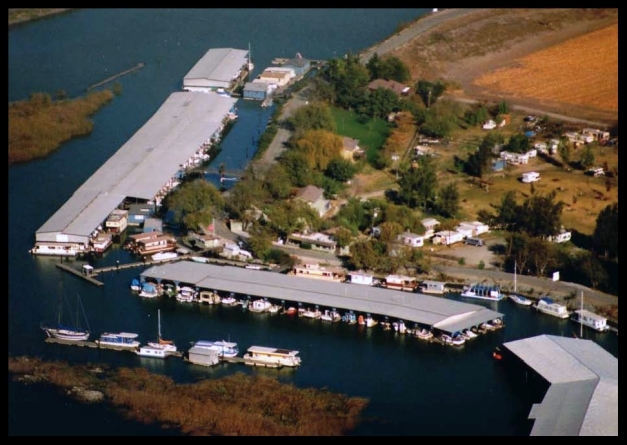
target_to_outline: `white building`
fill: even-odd
[[[397,240],[401,242],[405,245],[412,247],[422,247],[424,244],[424,236],[408,232],[397,235]]]
[[[463,221],[459,223],[459,226],[472,229],[472,236],[477,236],[489,232],[490,229],[488,225],[483,223],[479,221]]]
[[[522,174],[522,178],[521,178],[523,183],[530,183],[538,181],[540,178],[540,174],[537,172],[526,172]]]
[[[429,239],[433,237],[435,232],[436,227],[440,224],[440,222],[434,218],[426,218],[422,220],[421,221],[422,225],[424,226],[426,230],[424,235],[422,236],[426,239]]]
[[[450,245],[459,242],[463,241],[464,237],[462,233],[455,231],[446,230],[440,231],[435,233],[432,240],[433,243],[436,244]]]
[[[362,271],[352,271],[354,272],[349,272],[350,282],[351,283],[355,284],[368,285],[372,286],[374,283],[374,277],[372,274],[366,273]]]

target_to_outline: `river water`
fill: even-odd
[[[528,435],[532,424],[526,419],[532,403],[540,400],[528,390],[527,382],[510,375],[490,357],[494,347],[504,342],[541,334],[571,336],[580,332],[572,322],[544,316],[508,302],[482,303],[505,314],[506,328],[481,337],[459,349],[424,342],[375,327],[371,330],[345,324],[328,324],[284,316],[248,313],[237,308],[184,305],[172,300],[143,300],[131,293],[129,283],[142,269],[106,273],[101,278],[105,285],[99,288],[55,268],[58,259],[29,256],[35,232],[69,197],[74,191],[148,120],[171,93],[180,90],[183,77],[208,49],[220,47],[251,48],[256,72],[270,65],[274,57],[292,57],[298,52],[308,59],[325,59],[358,52],[393,33],[399,24],[416,19],[430,9],[83,9],[12,28],[9,32],[9,101],[24,99],[34,92],[66,92],[71,98],[82,94],[91,85],[143,62],[146,67],[115,80],[122,86],[122,94],[95,115],[93,133],[67,143],[47,158],[9,167],[9,231],[8,348],[10,357],[25,354],[79,363],[102,362],[115,366],[143,366],[186,383],[236,372],[270,375],[297,386],[321,388],[370,399],[364,421],[351,435],[494,435]],[[121,331],[139,332],[141,341],[153,340],[157,332],[157,309],[161,309],[163,337],[174,339],[180,350],[196,339],[229,339],[238,343],[241,351],[254,344],[298,349],[304,364],[297,370],[254,369],[232,364],[212,368],[196,367],[174,358],[164,361],[140,358],[131,354],[46,344],[39,323],[54,314],[60,282],[68,295],[81,295],[92,332]],[[173,432],[122,420],[106,406],[83,407],[47,389],[25,387],[9,383],[9,435],[177,435]],[[263,129],[273,109],[261,109],[258,103],[238,101],[239,119],[222,143],[222,151],[211,167],[224,163],[229,170],[243,169],[254,154],[253,138]],[[584,332],[585,336],[618,357],[617,335]],[[98,267],[132,260],[125,251],[116,246],[94,264]]]

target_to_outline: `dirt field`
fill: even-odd
[[[417,35],[391,52],[405,62],[410,69],[413,83],[421,79],[433,80],[444,79],[454,87],[450,96],[495,102],[504,100],[510,105],[519,105],[582,119],[604,122],[609,126],[618,121],[618,9],[487,9],[450,19]],[[618,199],[618,190],[614,183],[608,188],[604,178],[592,178],[578,171],[567,172],[542,159],[534,158],[527,165],[511,166],[504,172],[487,176],[488,188],[480,187],[478,181],[454,171],[453,159],[456,155],[465,159],[485,135],[485,131],[478,128],[459,132],[448,147],[437,146],[440,184],[455,181],[460,191],[463,217],[474,219],[479,209],[493,210],[503,193],[515,189],[520,202],[529,196],[531,187],[518,181],[524,171],[539,171],[541,179],[533,188],[544,194],[556,189],[558,198],[566,204],[561,218],[565,227],[590,235],[594,229],[598,212],[611,202]],[[349,195],[360,194],[365,197],[377,195],[374,178],[365,175],[355,178]],[[602,166],[606,161],[609,169],[619,166],[617,147],[595,147],[595,164]],[[506,138],[519,131],[523,123],[524,112],[512,113],[512,122],[499,130]],[[572,160],[579,159],[581,148],[572,152]]]
[[[489,9],[451,20],[418,36],[392,52],[409,66],[413,81],[443,79],[459,86],[455,95],[490,101],[506,100],[510,104],[525,105],[586,119],[611,123],[618,120],[618,9]]]

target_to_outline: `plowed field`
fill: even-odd
[[[515,67],[504,68],[482,75],[474,81],[475,85],[500,91],[515,96],[555,101],[576,105],[589,106],[618,112],[618,23],[608,27],[518,59]]]

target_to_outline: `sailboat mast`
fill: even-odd
[[[158,309],[158,341],[161,340],[161,336],[160,319],[160,309]]]
[[[517,274],[516,276],[517,272],[516,270],[517,268],[516,260],[515,262],[514,271],[514,291],[516,294],[517,288],[517,280],[516,282]]]
[[[583,338],[583,326],[582,319],[583,313],[582,315],[583,307],[583,291],[581,291],[581,298],[580,309],[581,309],[579,314],[580,330],[580,338]]]

